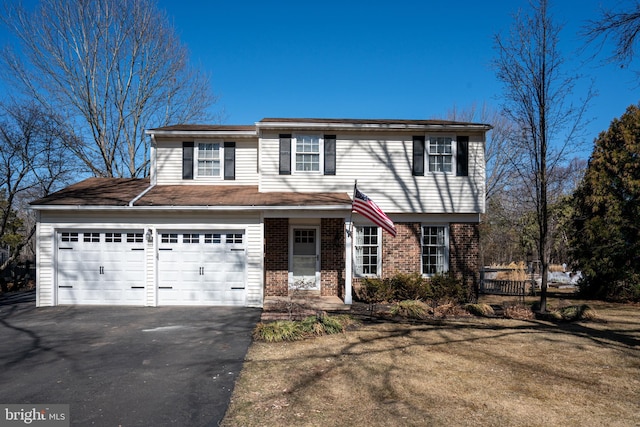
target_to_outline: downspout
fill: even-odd
[[[155,187],[155,183],[151,183],[150,186],[143,190],[142,192],[129,202],[128,206],[131,207],[133,207],[135,203],[151,190],[151,189]]]
[[[150,149],[151,153],[150,158],[150,166],[149,170],[150,180],[150,186],[144,190],[142,192],[129,202],[128,206],[131,207],[140,199],[152,189],[156,184],[156,173],[155,169],[156,163],[156,148],[155,135],[151,134],[151,145]]]

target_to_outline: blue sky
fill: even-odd
[[[495,56],[493,36],[506,33],[518,8],[528,8],[527,0],[470,1],[464,0],[453,2],[424,0],[366,1],[361,0],[287,1],[158,0],[159,7],[167,12],[183,42],[190,49],[192,63],[210,75],[213,89],[219,100],[213,112],[225,111],[225,124],[251,124],[265,117],[368,118],[432,119],[446,117],[447,111],[483,105],[499,107],[502,88],[489,64]],[[621,116],[629,105],[640,101],[640,80],[631,70],[603,62],[611,47],[592,61],[585,61],[587,55],[576,53],[585,41],[577,34],[588,19],[597,19],[602,6],[630,7],[630,1],[580,0],[550,0],[556,22],[564,24],[560,42],[569,68],[585,76],[584,83],[575,89],[576,100],[585,95],[588,82],[592,79],[598,95],[592,102],[587,116],[592,120],[587,130],[586,139],[589,148],[599,132],[607,129],[612,119]],[[640,72],[640,57],[633,64]],[[0,33],[0,42],[6,43],[6,35]]]
[[[210,73],[214,91],[219,97],[217,108],[225,108],[227,124],[251,124],[265,117],[397,118],[415,119],[443,118],[450,109],[484,104],[498,106],[502,88],[489,64],[494,55],[493,36],[507,31],[518,8],[527,8],[527,0],[499,1],[345,1],[300,2],[162,0],[159,4],[170,16],[182,40],[191,50],[193,63]],[[569,66],[593,81],[599,96],[593,100],[588,114],[593,120],[588,128],[587,139],[589,143],[630,105],[640,101],[639,81],[632,72],[613,64],[604,64],[605,53],[588,63],[575,52],[584,43],[577,33],[588,19],[597,19],[603,2],[599,0],[552,0],[552,12],[557,22],[562,23],[561,45]],[[576,89],[576,98],[584,96],[588,81]],[[617,3],[606,1],[607,8]]]

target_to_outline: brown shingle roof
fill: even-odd
[[[309,124],[346,125],[367,125],[386,126],[436,126],[461,126],[484,127],[491,128],[491,126],[486,124],[435,119],[425,120],[389,119],[357,119],[335,118],[264,118],[257,123],[258,128],[262,124],[272,124],[276,123],[287,124]],[[178,124],[176,125],[168,126],[151,129],[147,132],[215,132],[213,131],[221,132],[256,131],[256,125],[218,125],[196,124]]]
[[[176,125],[167,126],[151,129],[148,131],[255,131],[255,125],[218,125],[196,124],[178,124]]]
[[[327,192],[319,193],[271,192],[258,192],[258,186],[200,185],[170,185],[166,186],[157,186],[152,189],[134,205],[139,206],[263,206],[267,207],[345,205],[350,204],[351,200],[347,193],[331,193]]]
[[[74,205],[117,206],[125,206],[145,189],[149,186],[149,179],[122,178],[90,178],[75,184],[74,184],[48,196],[31,202],[31,205]]]
[[[385,119],[361,119],[327,118],[264,118],[258,123],[307,123],[320,124],[324,123],[331,124],[343,124],[364,125],[368,124],[375,125],[407,125],[430,126],[446,125],[469,126],[489,126],[478,123],[433,119],[429,120]]]
[[[215,206],[242,207],[258,206],[271,207],[331,206],[350,205],[351,199],[347,193],[333,193],[329,192],[315,193],[278,192],[259,193],[257,186],[235,185],[167,185],[153,187],[133,205],[140,207],[177,207],[181,206],[190,207]],[[34,201],[31,205],[44,206],[126,206],[149,187],[149,179],[99,178],[91,178],[75,184],[44,198]]]

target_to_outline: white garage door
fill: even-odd
[[[245,235],[243,231],[193,231],[167,232],[161,231],[158,236],[158,305],[245,305],[246,257]]]
[[[57,246],[57,272],[58,304],[102,304],[125,305],[145,305],[144,243],[142,230],[122,231],[87,230],[78,232],[59,232]]]

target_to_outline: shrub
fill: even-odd
[[[629,273],[624,279],[615,280],[607,277],[603,278],[586,274],[583,277],[578,283],[579,294],[584,298],[601,299],[618,302],[640,301],[640,274]]]
[[[421,273],[406,274],[398,273],[390,279],[392,289],[394,290],[394,299],[398,301],[409,300],[420,300],[424,301],[428,299],[432,296],[432,291],[430,281],[422,277]]]
[[[344,332],[347,327],[356,323],[350,315],[344,315],[330,316],[323,313],[316,316],[309,316],[299,321],[285,320],[276,321],[268,323],[259,323],[254,331],[254,339],[269,342],[296,341],[312,336],[319,336],[327,334],[334,334]]]
[[[268,342],[294,341],[304,338],[305,332],[301,326],[300,322],[289,320],[281,320],[267,323],[258,323],[254,331],[254,338],[260,340]]]
[[[461,280],[456,279],[453,275],[447,274],[438,274],[433,276],[429,279],[429,283],[431,290],[431,297],[436,305],[443,301],[450,301],[455,303],[459,303],[467,301],[468,297],[467,293],[463,287]]]
[[[424,302],[417,300],[404,300],[406,301],[401,301],[394,305],[391,310],[391,314],[394,316],[399,316],[412,319],[424,319],[428,316],[429,312],[429,308]]]
[[[394,298],[395,293],[390,279],[372,278],[364,278],[362,284],[360,291],[360,298],[365,302],[370,303],[378,303],[392,301]]]
[[[473,315],[478,316],[485,317],[494,316],[495,314],[493,309],[490,305],[482,303],[475,304],[467,304],[465,307],[466,310]]]
[[[377,303],[410,300],[432,301],[435,306],[446,301],[456,303],[467,301],[469,296],[463,287],[461,281],[448,274],[440,274],[427,278],[418,273],[407,274],[399,273],[390,278],[364,278],[360,289],[359,296],[365,303]]]
[[[597,314],[595,310],[585,304],[578,306],[571,306],[565,307],[559,310],[558,311],[562,319],[566,321],[593,320],[597,318]]]

